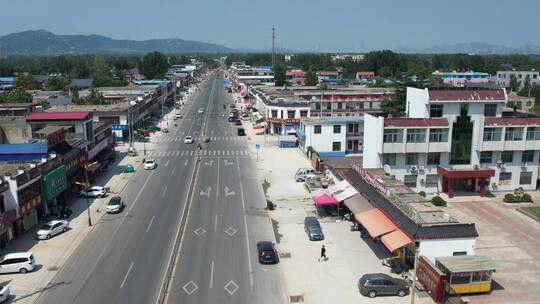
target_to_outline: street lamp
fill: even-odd
[[[415,241],[414,244],[415,249],[415,253],[413,269],[412,277],[411,296],[411,304],[413,304],[415,303],[415,299],[416,287],[415,289],[416,281],[416,270],[417,272],[419,253],[420,243],[419,241]]]
[[[76,182],[76,184],[81,185],[85,187],[85,189],[89,189],[88,168],[98,163],[96,160],[96,162],[88,163],[84,165],[85,172],[85,176],[86,182],[84,183]],[[92,226],[91,220],[90,209],[90,204],[89,197],[87,193],[85,193],[86,201],[87,205],[88,225],[91,226]]]

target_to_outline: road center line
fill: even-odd
[[[173,167],[173,169],[171,173],[171,176],[174,175],[174,174],[176,167]]]
[[[215,217],[214,227],[214,231],[217,232],[218,220],[218,214],[216,214]]]
[[[155,216],[153,216],[150,221],[147,227],[146,232],[148,233],[150,229],[155,218]]]
[[[134,266],[134,262],[132,261],[128,270],[125,275],[121,284],[120,288],[123,288],[124,285],[126,280],[129,275],[131,271],[133,266]]]
[[[210,288],[213,288],[213,283],[214,267],[214,261],[212,261],[211,266],[210,281]]]
[[[169,160],[167,160],[165,164],[165,167],[167,167],[169,163]]]
[[[164,197],[166,194],[167,189],[167,185],[166,184],[162,192],[161,198],[165,198]]]
[[[220,188],[219,184],[220,180],[220,159],[218,156],[217,163],[217,167],[218,165],[217,172],[217,186],[216,197],[219,197]]]
[[[246,235],[246,245],[248,257],[248,262],[250,281],[250,294],[252,294],[253,288],[253,272],[252,268],[251,257],[249,241],[248,230],[246,214],[245,201],[243,191],[243,185],[241,181],[240,182],[240,190],[242,206],[242,211],[244,222],[244,227]],[[238,162],[238,157],[237,159],[237,164]]]

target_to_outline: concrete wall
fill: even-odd
[[[368,114],[364,114],[364,138],[363,165],[364,168],[379,168],[382,166],[381,161],[381,155],[383,151],[382,145],[383,143],[384,117],[376,117]]]
[[[406,106],[406,110],[408,114],[408,117],[413,118],[424,118],[429,117],[429,110],[427,106],[429,100],[428,89],[422,89],[407,87]]]
[[[343,122],[343,124],[339,124],[341,132],[337,134],[333,133],[333,124],[321,124],[321,134],[314,134],[314,129],[315,125],[310,124],[305,126],[305,132],[306,136],[305,147],[311,146],[322,156],[341,156],[345,155],[346,145],[346,126]],[[333,142],[341,142],[341,147],[340,151],[332,151]]]
[[[432,262],[435,263],[435,258],[438,257],[453,256],[453,252],[467,252],[467,255],[473,255],[475,250],[476,240],[475,238],[466,238],[462,239],[445,239],[425,240],[421,240],[419,250],[420,254],[425,256],[427,258]]]
[[[0,120],[0,144],[7,144],[24,143],[31,138],[31,129],[30,125],[26,124],[25,117],[2,117]]]

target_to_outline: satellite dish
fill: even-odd
[[[390,175],[391,173],[391,167],[387,164],[386,163],[383,167],[383,169],[385,173],[385,174]]]

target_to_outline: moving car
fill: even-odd
[[[10,290],[8,286],[4,285],[0,285],[0,303],[2,303],[6,301],[10,296]]]
[[[144,169],[149,170],[155,169],[157,165],[155,160],[153,159],[146,159],[144,162]]]
[[[81,190],[79,194],[80,197],[83,198],[90,197],[94,198],[99,197],[97,198],[102,198],[107,196],[107,191],[104,187],[98,186],[93,186],[90,188]]]
[[[115,196],[116,197],[112,197],[108,203],[107,206],[106,212],[110,214],[113,213],[119,213],[124,207],[125,206],[123,201],[121,197]]]
[[[183,117],[182,114],[178,113],[177,112],[174,116],[174,119],[179,119]]]
[[[186,136],[184,139],[184,143],[187,144],[192,144],[194,141],[192,136]]]
[[[18,253],[13,253],[5,255],[0,261],[0,273],[14,273],[18,272],[22,273],[26,273],[34,270],[35,266],[35,263],[33,254],[29,252],[22,252]]]
[[[358,287],[361,294],[368,297],[373,298],[379,295],[397,295],[401,297],[406,296],[409,292],[409,284],[405,280],[394,278],[386,274],[380,273],[376,273],[372,274],[366,274],[362,276],[359,280]]]
[[[198,109],[198,114],[200,114],[204,113],[204,110],[201,108]]]
[[[46,239],[50,239],[51,237],[61,233],[67,231],[69,227],[69,222],[65,220],[53,220],[44,225],[41,229],[37,231],[36,236],[37,238],[41,240]]]
[[[322,229],[318,220],[314,217],[310,216],[311,217],[305,217],[304,223],[304,227],[310,241],[317,241],[324,240],[324,235],[322,231]]]
[[[279,260],[279,258],[276,250],[273,243],[269,241],[261,241],[257,243],[257,248],[259,263],[264,264],[277,264]]]

